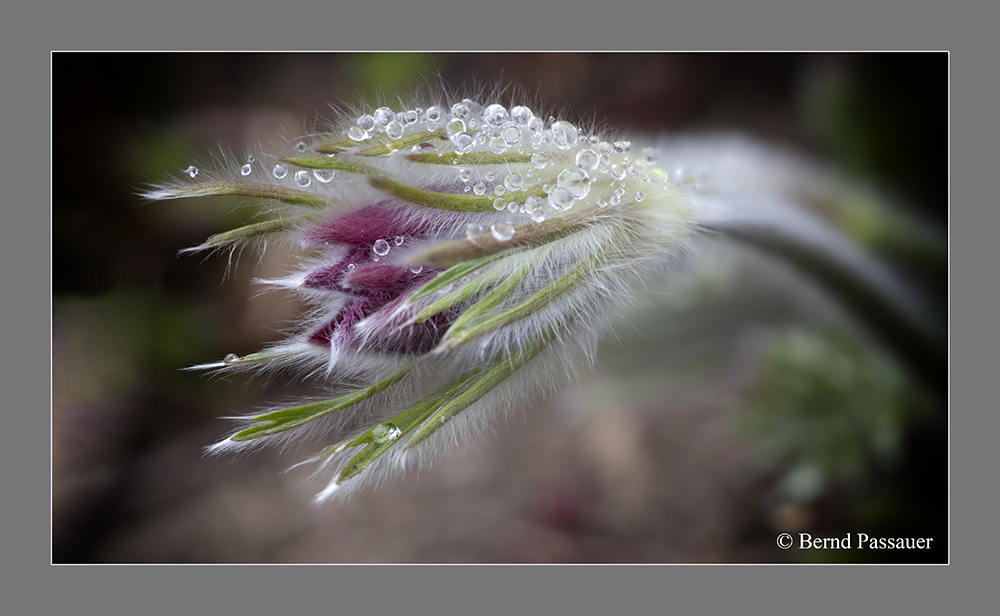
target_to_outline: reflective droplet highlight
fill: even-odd
[[[304,170],[296,171],[294,178],[296,185],[303,188],[308,187],[311,183],[311,178],[308,172]]]
[[[389,253],[390,247],[389,243],[385,239],[380,239],[375,242],[373,246],[373,250],[376,255],[383,256]]]

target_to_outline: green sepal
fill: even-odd
[[[252,418],[253,423],[262,422],[264,423],[241,430],[230,438],[235,441],[243,441],[281,432],[296,427],[337,411],[344,409],[382,391],[407,375],[411,369],[407,367],[390,376],[364,389],[333,399],[271,412]]]
[[[251,182],[233,181],[209,181],[161,190],[156,193],[156,198],[163,199],[214,196],[238,196],[261,199],[271,199],[294,205],[300,205],[319,208],[328,205],[325,198],[307,192],[289,188]]]

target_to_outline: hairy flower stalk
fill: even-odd
[[[658,165],[657,150],[583,130],[566,121],[540,117],[526,106],[481,105],[468,100],[399,110],[383,107],[346,118],[326,132],[301,138],[280,154],[254,153],[230,169],[201,170],[191,167],[178,179],[145,193],[151,200],[234,194],[261,205],[263,220],[210,237],[194,250],[218,249],[283,240],[302,254],[296,272],[264,283],[300,294],[313,308],[285,341],[253,354],[197,367],[230,371],[292,368],[323,377],[331,390],[328,398],[239,418],[241,429],[208,450],[217,453],[308,438],[319,440],[324,448],[311,460],[330,482],[317,498],[324,501],[342,487],[377,481],[389,471],[428,461],[442,444],[457,440],[590,358],[607,315],[629,299],[631,290],[707,228],[737,235],[754,225],[728,224],[754,215],[733,207],[734,201],[707,198],[689,177]],[[874,265],[834,242],[821,261],[847,262],[847,272],[865,272],[857,292],[916,323],[904,294]]]

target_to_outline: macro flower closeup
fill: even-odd
[[[143,196],[155,200],[226,195],[241,197],[259,213],[256,222],[212,236],[190,251],[261,249],[280,242],[296,251],[299,264],[284,276],[259,281],[265,288],[292,291],[311,306],[282,341],[252,353],[194,367],[223,372],[297,372],[323,381],[329,395],[236,418],[240,428],[208,451],[218,454],[267,445],[285,447],[300,440],[318,443],[316,455],[307,460],[327,482],[317,498],[320,502],[362,484],[379,482],[388,472],[428,463],[447,446],[482,428],[539,390],[550,389],[586,368],[608,323],[651,278],[661,278],[698,256],[692,239],[706,235],[727,235],[791,254],[808,270],[848,291],[846,304],[873,307],[891,346],[904,339],[924,351],[925,324],[905,286],[813,217],[782,202],[773,186],[746,191],[752,180],[735,181],[743,192],[734,192],[727,179],[683,163],[693,152],[670,143],[642,142],[596,127],[576,123],[521,104],[442,98],[411,106],[383,106],[346,113],[323,130],[290,141],[285,152],[249,151],[185,169],[174,180],[150,188]]]

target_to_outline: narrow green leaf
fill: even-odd
[[[417,163],[430,164],[441,164],[452,165],[456,164],[483,165],[495,164],[500,165],[521,164],[530,162],[531,156],[524,154],[499,155],[487,152],[472,152],[465,154],[454,152],[441,152],[439,153],[416,153],[407,155],[407,159]]]
[[[466,389],[436,410],[413,434],[405,444],[404,449],[410,449],[428,437],[459,413],[477,401],[520,368],[541,351],[550,336],[542,336],[531,345],[522,350],[512,357],[500,362],[480,377],[481,371],[476,373],[477,379]]]
[[[417,204],[435,208],[453,211],[472,212],[494,212],[493,203],[495,196],[444,193],[431,191],[403,184],[386,177],[371,177],[368,182],[375,188],[398,198]],[[540,187],[533,187],[530,189],[508,193],[506,199],[511,200],[523,200],[530,196],[541,196],[545,194]]]
[[[457,264],[444,271],[426,283],[415,293],[407,299],[407,303],[412,303],[433,293],[481,267],[497,259],[500,255],[493,255],[482,258],[470,260],[466,262]]]
[[[424,131],[389,141],[364,149],[358,151],[356,155],[368,157],[379,157],[388,155],[398,150],[416,145],[434,139],[447,140],[447,132],[444,129],[432,131]]]
[[[306,423],[350,406],[382,391],[397,382],[409,373],[411,369],[407,367],[367,388],[333,399],[271,412],[252,418],[252,421],[263,423],[241,430],[230,438],[235,441],[251,440],[258,437],[281,432]]]
[[[344,171],[350,173],[368,175],[379,175],[384,172],[349,159],[340,157],[328,157],[293,156],[280,158],[281,160],[290,164],[301,167],[313,169],[331,169]]]
[[[252,224],[211,236],[198,248],[209,248],[227,244],[236,241],[266,234],[284,231],[290,228],[299,222],[311,218],[311,215],[304,214],[297,216],[270,220]]]
[[[204,182],[161,190],[151,194],[152,198],[161,199],[213,196],[238,196],[263,199],[272,199],[295,205],[302,205],[312,207],[323,207],[327,205],[327,201],[322,197],[307,192],[289,188],[251,182],[233,181],[219,181]]]

